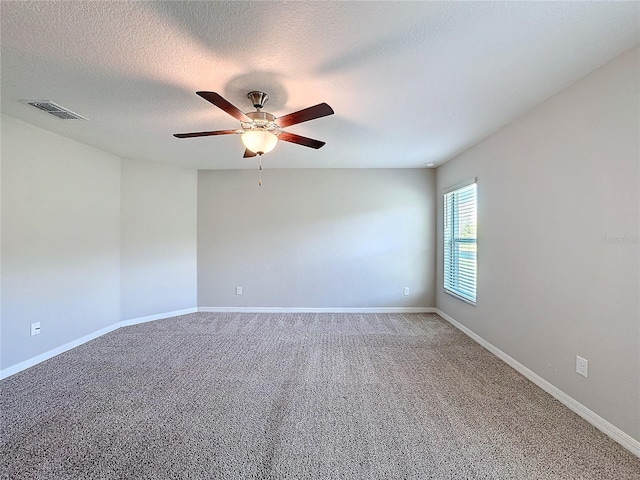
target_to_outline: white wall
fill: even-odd
[[[117,328],[121,321],[160,316],[184,310],[195,310],[197,305],[196,242],[197,171],[120,158],[7,116],[2,116],[1,241],[1,337],[0,368],[4,374],[12,373],[110,329]],[[41,335],[30,337],[30,323],[41,322]]]
[[[119,158],[7,116],[2,115],[2,239],[1,243],[2,283],[2,349],[0,364],[3,369],[118,322],[120,318],[120,163]],[[41,322],[41,335],[30,337],[30,323]]]
[[[438,225],[437,307],[635,439],[640,440],[640,401],[639,166],[639,52],[636,48],[591,74],[438,169],[437,173]],[[442,190],[472,176],[478,176],[478,279],[477,307],[472,307],[444,293],[442,286]],[[589,359],[589,376],[587,380],[575,373],[575,355]]]
[[[126,320],[197,307],[196,217],[197,197],[197,171],[140,161],[124,160],[122,164],[122,217],[121,225],[122,319]]]
[[[434,172],[426,169],[378,169],[269,170],[265,156],[264,187],[257,187],[258,172],[250,170],[220,171],[200,171],[198,193],[198,302],[200,307],[297,307],[301,308],[352,307],[432,307],[434,301],[435,219]],[[243,295],[235,295],[235,286],[243,286]],[[411,296],[403,296],[404,286],[410,286]]]

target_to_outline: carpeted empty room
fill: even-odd
[[[2,479],[11,479],[428,479],[638,479],[640,460],[435,314],[381,313],[198,313],[121,328],[2,381]]]
[[[640,480],[640,0],[514,1],[0,0],[0,480]]]

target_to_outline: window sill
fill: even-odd
[[[475,307],[476,305],[476,301],[473,301],[466,298],[452,291],[448,290],[445,287],[444,292],[466,303]]]

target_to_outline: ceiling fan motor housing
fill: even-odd
[[[251,122],[241,122],[242,127],[245,131],[252,130],[260,130],[267,131],[274,134],[278,134],[281,130],[275,122],[275,116],[269,113],[260,111],[253,112],[247,112],[246,114],[251,120]]]
[[[269,113],[260,111],[255,112],[247,112],[246,114],[253,122],[258,123],[267,123],[275,121],[275,116]]]

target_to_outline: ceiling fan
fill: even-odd
[[[320,148],[326,144],[321,141],[284,131],[282,128],[334,114],[333,110],[328,104],[323,103],[277,118],[273,115],[261,110],[269,98],[266,93],[258,91],[249,92],[247,96],[251,101],[256,111],[244,113],[217,93],[206,91],[198,91],[196,94],[218,107],[241,122],[241,128],[237,129],[220,130],[199,132],[174,134],[178,138],[186,138],[233,134],[240,134],[245,147],[244,158],[260,156],[273,150],[279,140],[290,142],[316,149]]]

